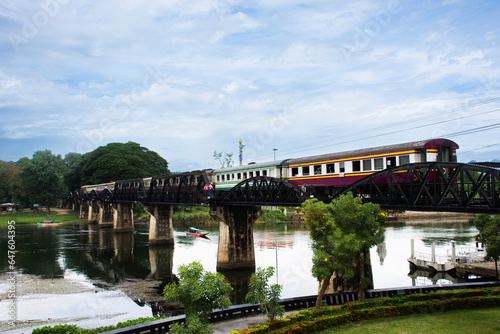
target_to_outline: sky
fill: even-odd
[[[0,5],[0,160],[15,161],[46,149],[63,156],[70,152],[86,153],[111,142],[136,142],[167,159],[172,172],[221,166],[213,157],[214,151],[232,153],[234,162],[238,164],[238,140],[243,142],[243,163],[278,160],[441,137],[453,140],[459,144],[458,160],[463,162],[500,160],[500,1],[434,0],[430,1],[388,0],[377,1],[295,0],[134,0],[85,1],[81,0],[3,0]]]

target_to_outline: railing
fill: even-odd
[[[425,286],[379,289],[366,290],[365,295],[366,298],[392,297],[398,295],[406,295],[418,293],[427,293],[433,291],[445,290],[466,289],[496,286],[496,282],[477,282],[475,283],[463,283],[438,286],[433,285]],[[103,334],[164,334],[168,333],[170,325],[178,322],[185,323],[185,315],[177,316],[114,330],[102,333]],[[256,304],[242,304],[233,306],[223,310],[215,310],[210,317],[210,322],[212,323],[245,317],[253,315],[261,314],[260,306]],[[299,310],[315,306],[317,295],[311,295],[302,297],[283,299],[279,303],[284,306],[286,311]],[[358,292],[347,292],[343,293],[329,294],[325,295],[322,301],[323,305],[337,306],[349,302],[358,300]]]

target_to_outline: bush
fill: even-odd
[[[49,326],[45,326],[41,328],[35,329],[32,332],[32,334],[83,334],[87,331],[75,325],[57,325],[53,327]]]
[[[500,307],[500,288],[487,289],[456,290],[409,295],[400,297],[371,299],[365,302],[353,302],[347,303],[340,307],[323,307],[319,309],[312,308],[273,322],[268,322],[239,331],[233,331],[232,334],[245,334],[284,333],[296,334],[309,333],[326,329],[352,321],[365,320],[416,314],[443,312],[451,310],[494,307]]]

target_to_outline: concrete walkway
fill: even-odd
[[[226,321],[218,322],[211,325],[212,329],[214,330],[214,334],[226,334],[234,330],[239,330],[244,329],[251,326],[266,322],[268,320],[265,314],[251,316],[247,317],[243,317],[238,319]],[[284,317],[294,313],[298,313],[300,311],[298,310],[295,311],[285,312]]]

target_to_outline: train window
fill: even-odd
[[[220,182],[221,180],[221,179],[220,175],[217,175],[217,182]]]
[[[410,156],[408,155],[404,155],[399,157],[399,165],[405,165],[410,163]]]
[[[314,175],[318,175],[322,174],[322,169],[321,165],[315,165],[314,168]]]
[[[299,168],[297,167],[293,167],[291,170],[291,176],[293,177],[298,175],[299,173]]]
[[[262,176],[267,176],[267,170],[262,170]]]
[[[256,171],[255,173],[256,177],[259,177],[260,175],[260,171]]]
[[[361,171],[361,161],[357,160],[359,161],[353,161],[352,164],[353,168],[353,172],[356,172]]]
[[[339,165],[339,172],[341,173],[345,173],[345,162],[340,162]]]
[[[243,179],[247,179],[247,173],[245,173],[247,172],[243,173]]]
[[[310,175],[310,167],[308,166],[304,166],[306,167],[302,167],[302,175],[306,176]]]
[[[394,167],[396,166],[396,157],[389,157],[387,158],[386,159],[386,164],[387,168]]]
[[[249,172],[249,178],[252,178],[253,176],[253,172]]]
[[[333,164],[327,164],[326,166],[327,172],[328,174],[332,174],[335,173],[335,164],[331,163]]]
[[[368,171],[372,170],[372,160],[370,159],[366,159],[364,160],[363,161],[363,171]]]

